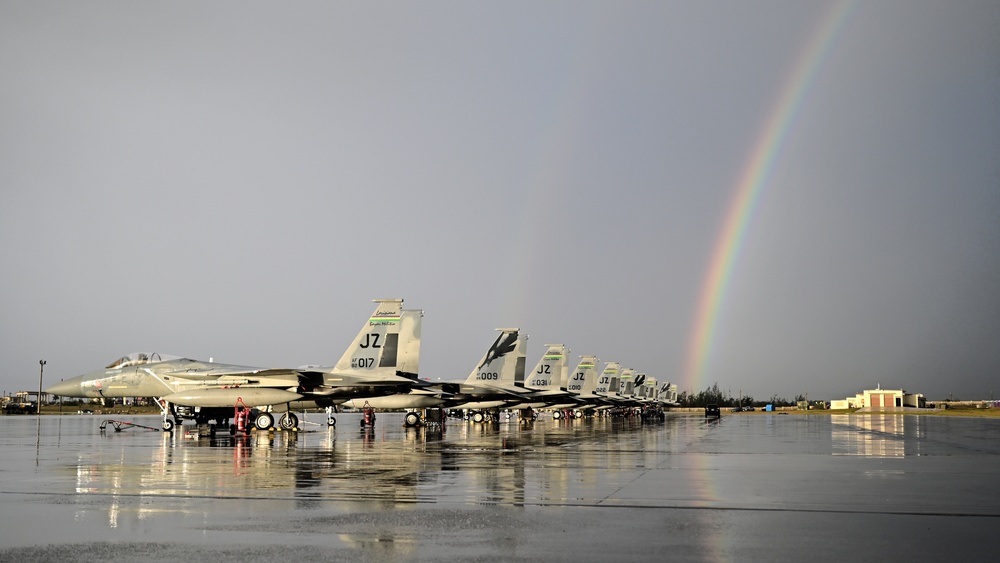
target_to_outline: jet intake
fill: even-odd
[[[179,392],[161,398],[176,405],[196,407],[234,407],[240,398],[245,405],[250,407],[282,404],[301,399],[302,395],[284,390],[272,388],[205,388]]]

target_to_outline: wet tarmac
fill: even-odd
[[[257,561],[304,557],[316,561],[566,561],[653,561],[840,560],[931,559],[996,560],[1000,512],[1000,420],[902,415],[724,415],[719,422],[688,414],[670,414],[660,423],[610,419],[510,421],[488,426],[449,418],[443,428],[403,429],[401,414],[380,414],[375,429],[360,430],[358,414],[340,414],[336,428],[328,428],[322,415],[309,415],[301,433],[260,433],[247,438],[197,438],[136,428],[98,430],[108,417],[158,428],[158,416],[0,416],[0,561]]]

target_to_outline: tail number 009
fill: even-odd
[[[494,372],[480,372],[477,377],[478,380],[498,380],[498,373]]]

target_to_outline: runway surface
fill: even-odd
[[[99,431],[100,422],[108,418],[159,427],[159,416],[0,416],[0,561],[257,561],[305,557],[317,561],[651,561],[842,560],[881,561],[887,559],[994,561],[997,550],[996,532],[1000,524],[1000,420],[902,415],[786,415],[757,413],[708,421],[694,414],[668,414],[664,422],[607,419],[511,421],[489,426],[449,418],[443,428],[405,429],[400,414],[380,414],[374,430],[359,430],[359,414],[340,414],[336,428],[327,428],[324,415],[309,415],[301,433],[260,433],[247,438],[196,438],[135,428]]]

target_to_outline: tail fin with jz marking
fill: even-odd
[[[569,350],[564,344],[547,344],[547,350],[528,377],[526,383],[526,387],[537,390],[556,390],[560,389],[567,376],[568,366],[567,357]]]
[[[344,354],[335,366],[332,372],[355,375],[370,375],[375,376],[396,375],[400,352],[399,347],[399,336],[401,327],[402,299],[379,299],[375,310]],[[407,342],[405,353],[409,356],[412,352],[412,346]]]

